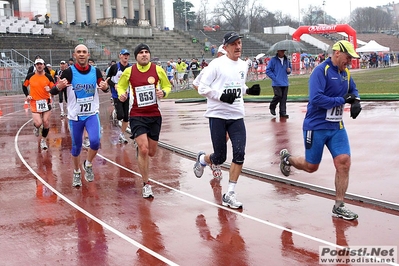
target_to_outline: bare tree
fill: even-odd
[[[265,27],[265,23],[264,19],[269,13],[264,6],[261,5],[257,3],[257,0],[254,0],[249,8],[247,16],[248,16],[248,24],[249,22],[248,28],[250,32],[263,32],[263,28]]]
[[[303,23],[306,25],[310,25],[323,24],[324,22],[324,14],[325,16],[323,9],[319,6],[317,6],[309,5],[307,9],[302,9],[301,12],[303,15]]]
[[[207,18],[208,13],[209,13],[208,9],[209,5],[209,1],[207,0],[202,0],[200,3],[200,7],[197,16],[196,24],[197,22],[197,28],[201,28],[208,23]]]
[[[351,20],[350,24],[356,31],[361,32],[378,32],[384,29],[390,29],[393,24],[393,20],[392,16],[383,10],[370,7],[364,8],[358,8],[353,11],[351,15]]]
[[[234,30],[239,32],[242,29],[246,28],[247,24],[247,7],[250,0],[222,0],[214,10],[215,17],[223,18],[228,25]]]

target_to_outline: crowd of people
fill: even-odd
[[[388,67],[392,66],[395,62],[395,58],[399,64],[399,54],[396,55],[393,53],[373,52],[369,53],[362,53],[360,56],[360,67],[363,68],[369,68]]]
[[[125,137],[128,126],[130,130],[130,139],[134,140],[134,147],[139,169],[143,183],[142,194],[143,198],[154,198],[150,180],[150,158],[156,155],[162,124],[162,116],[158,102],[169,95],[173,87],[183,86],[187,79],[187,69],[194,75],[194,85],[199,94],[207,98],[207,105],[204,116],[208,118],[213,152],[199,151],[193,169],[194,175],[200,179],[208,165],[211,170],[214,178],[220,182],[222,175],[221,165],[227,160],[227,143],[231,142],[233,156],[229,172],[227,192],[222,195],[222,205],[232,208],[242,208],[243,203],[237,200],[235,190],[245,159],[245,150],[247,138],[244,120],[245,114],[243,96],[247,94],[252,95],[260,95],[261,89],[258,83],[249,87],[246,84],[248,72],[260,66],[257,58],[242,60],[242,36],[233,31],[224,35],[222,46],[218,48],[216,57],[207,65],[200,64],[197,58],[192,58],[191,62],[186,62],[179,57],[176,62],[171,58],[164,67],[151,61],[151,51],[149,45],[142,43],[136,46],[133,52],[136,63],[130,63],[130,52],[126,49],[122,49],[119,54],[119,60],[113,62],[104,72],[97,68],[86,46],[82,44],[77,45],[69,62],[61,61],[58,71],[54,71],[40,56],[36,57],[32,67],[23,84],[23,90],[31,109],[35,136],[39,137],[41,128],[40,146],[44,150],[48,149],[46,142],[49,131],[49,121],[53,104],[52,96],[59,95],[60,119],[68,118],[70,136],[72,141],[71,154],[73,163],[72,186],[82,187],[82,168],[86,182],[94,182],[93,160],[100,146],[101,132],[99,93],[106,93],[110,91],[117,118],[122,124],[118,142],[125,144],[130,141]],[[305,151],[305,157],[293,156],[286,148],[280,151],[280,171],[286,176],[290,176],[290,166],[312,173],[316,171],[320,163],[324,146],[328,147],[334,159],[336,192],[336,197],[332,212],[335,216],[349,220],[357,219],[357,214],[349,210],[344,203],[344,196],[348,186],[350,162],[350,148],[342,117],[345,103],[351,104],[351,116],[354,120],[361,111],[360,98],[356,85],[349,73],[347,66],[353,58],[360,58],[348,41],[338,41],[333,47],[333,55],[315,67],[309,81],[309,101],[303,128]],[[288,118],[286,103],[289,85],[288,76],[293,68],[284,50],[279,50],[274,57],[269,58],[265,72],[271,78],[274,96],[269,106],[270,112],[275,117],[277,106],[281,120]],[[85,160],[80,160],[83,141],[87,136],[89,141],[88,150]],[[64,99],[68,107],[64,108]]]

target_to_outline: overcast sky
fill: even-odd
[[[258,3],[263,3],[267,10],[273,12],[280,11],[284,14],[289,14],[294,20],[298,20],[299,10],[306,9],[310,6],[308,5],[318,6],[325,9],[326,13],[339,21],[339,20],[344,19],[349,19],[350,11],[360,7],[375,7],[388,4],[393,1],[381,0],[314,0],[258,0]],[[196,10],[197,12],[201,5],[200,4],[201,0],[186,0],[194,5],[195,12]],[[212,10],[216,6],[218,1],[208,0],[209,6],[208,11]],[[301,21],[303,16],[301,13]],[[323,2],[326,4],[323,7]]]

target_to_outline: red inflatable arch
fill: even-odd
[[[328,33],[345,32],[348,36],[348,41],[352,43],[355,49],[357,48],[357,43],[356,32],[350,25],[346,24],[340,24],[336,25],[329,25],[307,26],[301,26],[294,32],[292,36],[293,40],[300,41],[300,38],[302,34],[317,34]],[[352,68],[359,68],[359,60],[357,59],[353,59],[352,62]]]

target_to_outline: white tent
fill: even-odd
[[[367,44],[361,47],[356,49],[356,52],[386,52],[390,50],[390,48],[388,47],[383,46],[379,44],[375,41],[374,40],[370,40]]]

